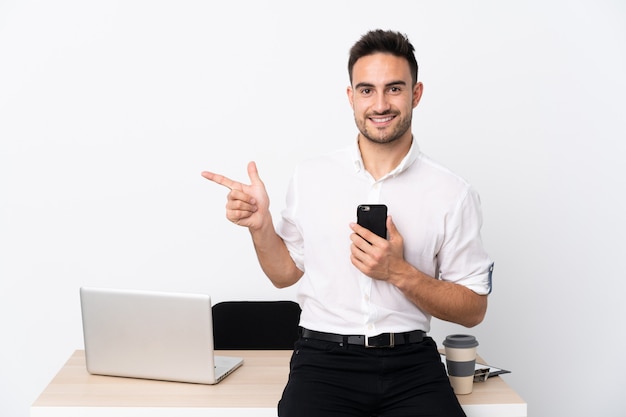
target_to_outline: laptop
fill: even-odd
[[[213,344],[212,308],[210,296],[201,294],[81,287],[80,296],[87,371],[92,374],[206,384],[216,384],[243,364],[243,358],[214,355]]]

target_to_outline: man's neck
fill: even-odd
[[[412,143],[412,135],[408,134],[406,138],[401,138],[393,142],[380,144],[371,141],[359,134],[358,142],[361,155],[365,168],[372,176],[376,180],[380,179],[397,167],[408,153]]]

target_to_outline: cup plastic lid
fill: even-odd
[[[475,347],[479,345],[479,344],[475,337],[471,335],[456,334],[447,336],[443,343],[444,346],[452,348],[464,348]]]

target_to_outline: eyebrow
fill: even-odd
[[[396,80],[398,81],[393,81],[386,84],[385,83],[385,87],[389,87],[393,86],[398,85],[406,86],[407,84],[405,81],[401,80]],[[374,84],[373,84],[366,82],[362,82],[357,84],[356,84],[354,88],[356,89],[366,87],[374,87]]]

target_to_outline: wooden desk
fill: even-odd
[[[242,356],[245,364],[217,385],[204,385],[91,375],[86,371],[84,351],[78,349],[71,357],[30,408],[30,417],[101,417],[114,415],[120,417],[156,416],[161,417],[188,417],[203,416],[238,417],[246,415],[261,417],[276,416],[276,405],[287,382],[290,351],[219,351],[220,355]],[[491,377],[486,382],[476,383],[472,394],[458,397],[468,417],[527,417],[526,403],[499,377]]]

